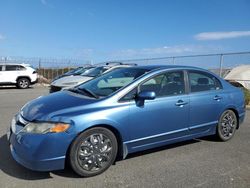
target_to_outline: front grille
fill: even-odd
[[[51,85],[50,88],[50,93],[56,92],[61,90],[63,88],[60,87]]]

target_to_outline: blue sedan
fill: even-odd
[[[8,137],[13,158],[19,163],[29,169],[40,171],[47,171],[63,169],[67,159],[71,165],[73,170],[81,176],[87,177],[99,174],[106,170],[119,158],[125,158],[128,154],[173,143],[210,135],[216,135],[221,141],[227,141],[232,138],[245,116],[244,96],[241,90],[231,85],[211,72],[199,68],[182,66],[140,66],[120,69],[110,72],[71,89],[41,97],[27,103],[13,119]]]

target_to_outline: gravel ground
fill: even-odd
[[[69,168],[61,171],[47,172],[37,172],[31,171],[17,164],[11,157],[8,144],[6,140],[6,131],[9,126],[9,123],[13,115],[29,100],[48,93],[48,88],[39,86],[35,86],[26,90],[18,90],[14,88],[0,88],[0,179],[0,187],[61,187],[121,187],[201,187],[225,188],[234,187],[238,188],[243,187],[250,187],[250,111],[247,111],[247,115],[244,123],[236,133],[234,138],[228,142],[222,143],[209,138],[202,138],[163,147],[156,149],[129,155],[127,159],[119,161],[104,173],[98,176],[90,178],[80,178]]]

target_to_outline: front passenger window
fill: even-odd
[[[168,72],[164,73],[152,78],[144,83],[140,86],[140,91],[154,91],[156,95],[156,97],[171,96],[184,94],[185,92],[184,75],[182,71],[177,71],[175,72]]]
[[[137,87],[135,88],[124,96],[120,101],[123,101],[121,102],[127,101],[134,100],[136,96],[137,92]]]

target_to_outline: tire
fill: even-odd
[[[117,143],[116,136],[109,130],[105,128],[100,127],[97,127],[87,130],[79,135],[73,142],[70,148],[69,155],[69,161],[72,168],[77,174],[83,177],[89,177],[94,176],[100,174],[109,168],[115,161],[118,149],[118,145]]]
[[[231,139],[234,135],[236,131],[236,129],[238,122],[236,115],[232,110],[227,110],[223,112],[219,120],[217,128],[217,132],[216,134],[218,139],[220,139],[222,141],[227,141]]]
[[[30,80],[27,78],[19,78],[17,81],[17,87],[21,89],[27,89],[30,85]]]

